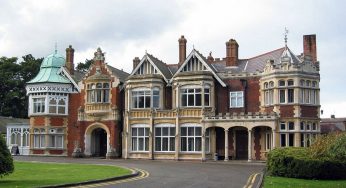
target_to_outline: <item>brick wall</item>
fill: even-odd
[[[314,106],[301,106],[301,117],[309,117],[318,118],[318,113],[319,115],[318,109],[319,111],[318,107]]]

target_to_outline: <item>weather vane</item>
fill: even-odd
[[[55,55],[57,52],[57,42],[55,42]]]
[[[285,29],[284,35],[285,37],[284,36],[285,44],[286,49],[287,47],[287,38],[288,40],[287,36],[289,31],[288,30],[286,26]]]

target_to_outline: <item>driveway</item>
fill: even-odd
[[[244,187],[247,183],[250,176],[255,173],[259,173],[264,169],[265,165],[264,163],[249,163],[245,161],[214,162],[184,161],[172,161],[150,160],[130,160],[118,159],[112,160],[87,158],[79,159],[60,157],[39,157],[15,156],[13,159],[23,161],[38,161],[47,162],[70,163],[102,164],[107,164],[142,169],[149,172],[149,177],[139,180],[126,182],[114,185],[104,186],[102,187],[121,187],[132,188],[143,187],[158,188],[162,187],[167,188],[178,188],[176,187],[197,188],[211,187],[220,188],[229,187],[240,188]]]

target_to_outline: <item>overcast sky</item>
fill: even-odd
[[[249,58],[284,46],[284,28],[288,27],[288,46],[298,56],[303,50],[303,43],[302,39],[304,34],[317,34],[317,53],[321,68],[321,104],[324,112],[322,117],[329,117],[332,113],[339,117],[346,117],[346,77],[344,68],[346,64],[346,24],[344,20],[346,14],[344,1],[316,0],[291,0],[287,1],[275,0],[226,0],[222,1],[212,0],[161,1],[157,0],[117,1],[57,0],[53,1],[39,0],[0,0],[0,56],[15,57],[31,54],[36,58],[46,56],[53,52],[56,41],[58,45],[58,52],[64,54],[67,46],[71,44],[75,50],[75,64],[93,58],[93,54],[99,46],[106,54],[106,60],[110,65],[128,72],[132,71],[132,59],[137,56],[142,58],[146,50],[166,63],[171,64],[178,62],[178,38],[183,34],[187,39],[187,54],[194,47],[206,56],[211,50],[214,57],[225,57],[225,42],[231,38],[236,39],[239,45],[239,58]]]

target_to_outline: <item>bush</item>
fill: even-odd
[[[345,174],[346,166],[346,161],[342,161],[334,160],[324,157],[325,158],[313,158],[311,155],[309,150],[305,148],[277,148],[269,152],[268,156],[267,165],[267,172],[271,175],[276,176],[280,176],[293,178],[316,179],[346,179],[346,172]]]
[[[9,150],[8,149],[6,145],[6,143],[3,137],[0,134],[0,177],[7,175],[13,172],[14,170],[14,166],[12,157]]]
[[[346,133],[334,133],[332,134],[331,134],[320,136],[316,139],[309,149],[309,151],[310,155],[314,158],[328,158],[328,159],[344,161],[346,160]]]

